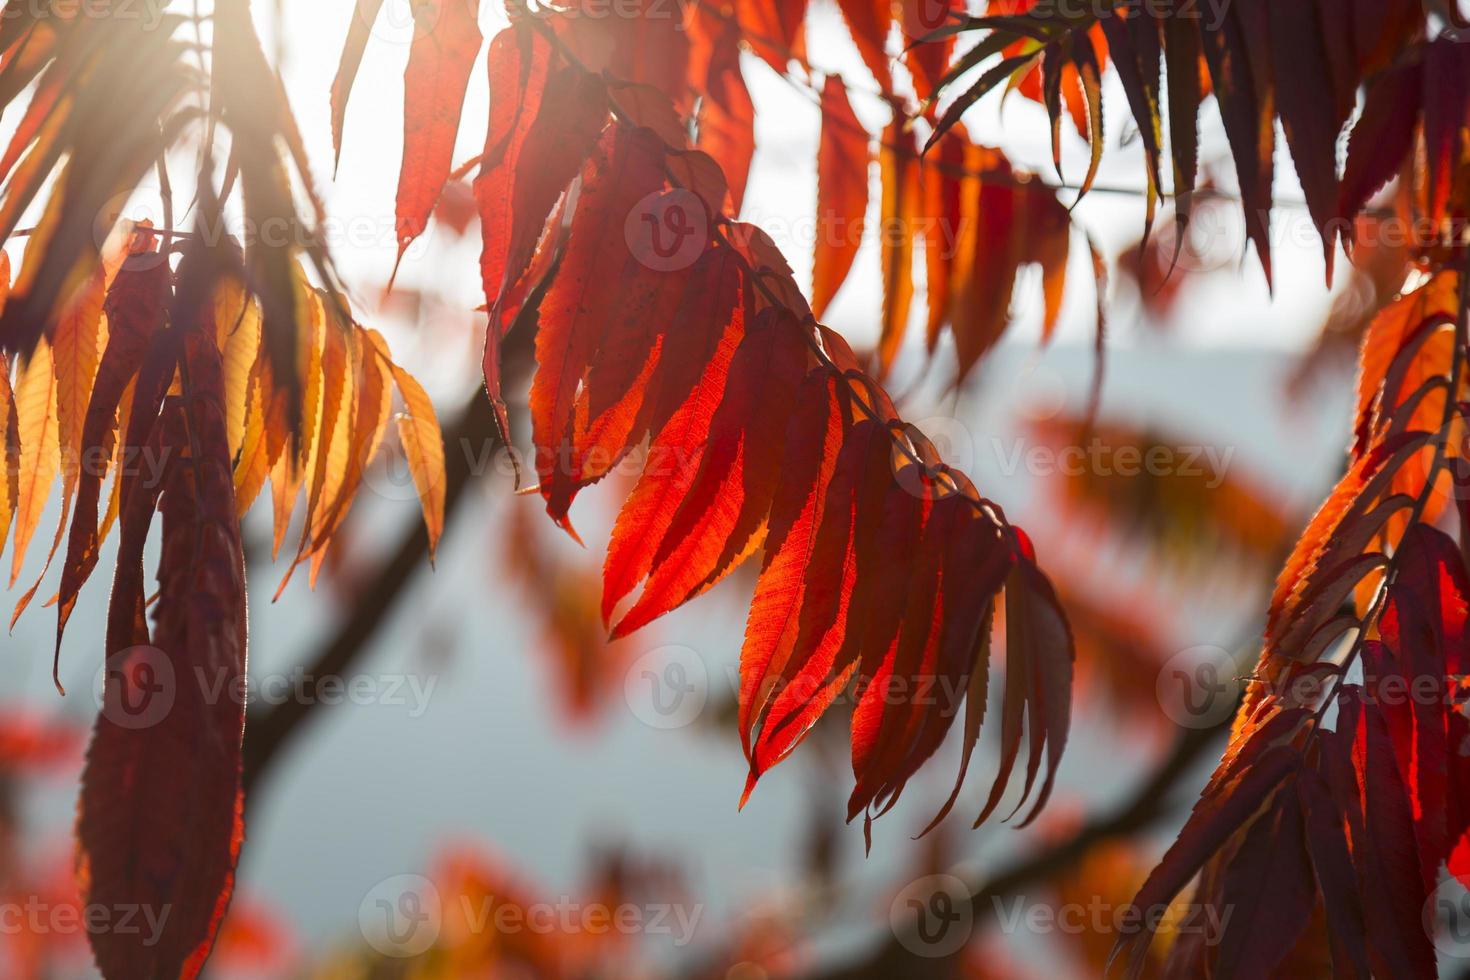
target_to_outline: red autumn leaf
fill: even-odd
[[[883,812],[892,807],[905,783],[941,744],[968,691],[972,671],[989,669],[976,658],[987,653],[981,634],[991,601],[1003,582],[1011,558],[993,524],[981,517],[963,491],[943,491],[916,473],[917,465],[897,476],[904,491],[912,496],[923,487],[933,499],[908,581],[902,622],[853,717],[853,762],[857,782],[848,806],[850,816],[874,804]],[[980,704],[969,707],[983,711],[983,693]],[[1069,681],[1052,692],[1066,691]]]
[[[657,433],[649,448],[644,470],[618,515],[604,565],[602,616],[610,624],[615,606],[647,576],[654,563],[654,555],[700,469],[713,415],[724,395],[733,355],[745,335],[745,298],[737,276],[732,283],[727,273],[719,273],[720,291],[707,308],[707,316],[695,320],[679,333],[690,335],[691,348],[686,355],[672,358],[667,379],[687,378],[692,369],[698,372],[695,382],[687,387],[678,380],[667,380],[659,385],[657,414],[668,421],[649,427]],[[698,347],[706,345],[707,354],[698,357]]]
[[[556,481],[552,507],[563,514],[576,491],[606,476],[649,432],[657,432],[698,379],[697,368],[710,353],[718,334],[708,328],[710,311],[727,310],[739,300],[739,283],[729,249],[709,249],[692,268],[663,269],[641,264],[625,283],[575,406],[571,439],[563,464],[568,478]]]
[[[1457,171],[1462,167],[1463,132],[1466,107],[1470,102],[1470,57],[1456,39],[1442,36],[1428,45],[1425,54],[1422,133],[1427,167],[1425,199],[1429,220],[1437,225],[1446,218]]]
[[[1000,770],[976,825],[985,820],[1000,803],[1019,749],[1022,711],[1026,720],[1028,752],[1024,785],[1013,814],[1030,800],[1033,806],[1022,824],[1028,823],[1040,813],[1051,793],[1070,726],[1070,697],[1074,652],[1070,631],[1052,588],[1028,552],[1030,545],[1023,540],[1025,547],[1008,574],[1005,586],[1006,645],[1006,686],[1002,711],[1002,753]],[[1033,800],[1031,793],[1044,758],[1047,772]]]
[[[702,84],[704,94],[699,115],[698,146],[709,153],[721,167],[727,180],[732,215],[740,213],[755,147],[754,106],[740,68],[739,55],[739,29],[734,21],[722,20],[722,29],[714,36],[707,74]]]
[[[1131,908],[1143,914],[1144,928],[1119,937],[1110,960],[1127,953],[1126,967],[1128,976],[1138,976],[1153,932],[1146,911],[1165,907],[1233,835],[1250,821],[1300,765],[1298,753],[1289,746],[1277,743],[1279,738],[1296,730],[1303,723],[1305,711],[1273,708],[1252,722],[1246,734],[1237,736],[1178,835],[1132,900]]]
[[[808,0],[785,0],[776,4],[765,0],[737,0],[735,7],[736,20],[754,52],[767,62],[776,72],[785,74],[789,60],[805,61],[804,22]]]
[[[1349,843],[1349,823],[1333,798],[1329,784],[1318,772],[1307,770],[1297,777],[1296,786],[1305,814],[1307,847],[1321,895],[1331,943],[1333,966],[1339,975],[1367,978],[1370,974],[1361,901],[1357,893],[1356,875]],[[1323,747],[1323,758],[1331,755],[1331,748]],[[1331,739],[1326,739],[1325,746],[1331,746]]]
[[[490,45],[488,60],[491,94],[490,122],[480,174],[473,183],[482,229],[481,277],[489,315],[482,368],[502,438],[508,437],[508,423],[501,394],[500,341],[520,307],[521,294],[532,284],[525,270],[555,202],[578,171],[607,119],[606,100],[596,79],[574,66],[551,69],[549,42],[532,30],[511,28],[498,33]]]
[[[886,0],[837,0],[840,10],[864,63],[872,73],[881,91],[886,93],[892,91],[893,85],[887,50],[887,41],[893,21],[892,5]]]
[[[1282,792],[1270,811],[1260,816],[1244,835],[1234,860],[1224,869],[1220,883],[1221,907],[1235,910],[1218,938],[1219,952],[1216,968],[1225,976],[1270,976],[1282,963],[1308,923],[1316,898],[1316,885],[1306,846],[1303,812],[1295,792]]]
[[[628,227],[636,229],[640,207],[647,208],[646,199],[664,187],[663,146],[650,132],[619,125],[608,129],[589,163],[570,234],[567,256],[542,302],[536,352],[538,368],[531,386],[530,401],[537,470],[550,515],[564,527],[576,473],[568,458],[576,395],[609,322],[621,313],[619,306],[641,276],[654,274],[651,255],[634,255]]]
[[[1246,14],[1231,7],[1218,30],[1202,30],[1203,51],[1237,173],[1244,209],[1247,236],[1253,243],[1269,284],[1272,273],[1269,227],[1272,193],[1274,130],[1270,122],[1275,109],[1268,74],[1259,67],[1268,56],[1267,50],[1251,49]]]
[[[711,415],[699,469],[654,554],[650,573],[637,603],[613,629],[614,638],[625,635],[708,589],[763,542],[770,506],[779,479],[786,415],[805,374],[808,352],[802,338],[803,327],[786,310],[772,309],[755,319],[732,359],[723,399]]]
[[[739,724],[745,755],[754,762],[751,738],[756,717],[765,715],[764,709],[784,681],[795,650],[809,586],[818,587],[823,570],[813,565],[819,559],[818,544],[828,490],[842,445],[845,414],[851,410],[841,397],[842,386],[827,372],[818,370],[807,375],[795,403],[797,410],[789,422],[781,468],[783,477],[773,495],[765,553],[750,609],[741,654],[741,685]]]
[[[669,5],[659,0],[625,0],[615,9],[607,7],[605,0],[576,0],[566,6],[567,13],[551,22],[577,62],[594,73],[603,73],[622,82],[657,89],[673,102],[679,116],[687,116],[693,107],[695,93],[689,84],[691,61],[691,19],[702,15],[691,6]]]
[[[1340,15],[1346,22],[1350,20],[1358,70],[1366,75],[1379,69],[1390,63],[1408,42],[1424,33],[1424,4],[1419,0],[1351,0],[1351,10]]]
[[[1354,845],[1369,948],[1374,957],[1376,974],[1428,976],[1435,973],[1435,950],[1424,927],[1422,912],[1430,890],[1419,873],[1409,793],[1394,756],[1393,740],[1380,706],[1351,687],[1344,690],[1336,733],[1350,741],[1353,783],[1339,790],[1339,799],[1355,791],[1362,812],[1355,819]]]
[[[453,166],[452,157],[466,89],[482,39],[477,20],[477,5],[459,0],[430,0],[414,5],[415,32],[404,77],[404,147],[397,194],[397,235],[400,255],[425,227]]]
[[[811,549],[796,637],[780,671],[756,682],[752,675],[759,672],[760,655],[753,655],[750,689],[757,700],[744,712],[749,721],[741,725],[751,769],[744,795],[747,800],[760,776],[793,750],[846,685],[857,668],[861,637],[853,632],[852,611],[868,609],[875,558],[873,539],[887,481],[891,482],[892,447],[884,424],[861,418],[847,427],[822,504],[821,517]]]
[[[1389,69],[1368,89],[1362,113],[1352,129],[1339,194],[1338,215],[1345,218],[1358,214],[1375,194],[1396,175],[1412,146],[1423,91],[1423,65],[1417,61]]]
[[[1467,801],[1458,793],[1451,794],[1451,783],[1468,772],[1458,751],[1465,720],[1455,707],[1455,661],[1466,645],[1467,605],[1470,595],[1464,563],[1456,543],[1444,533],[1417,524],[1405,534],[1397,554],[1399,573],[1390,586],[1380,624],[1383,646],[1368,645],[1377,656],[1364,662],[1365,686],[1380,698],[1394,741],[1400,771],[1405,776],[1418,847],[1420,871],[1427,891],[1437,883],[1438,870],[1470,823]],[[1399,685],[1416,692],[1409,700],[1392,696]]]

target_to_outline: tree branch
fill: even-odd
[[[415,518],[378,571],[343,612],[337,628],[307,664],[306,671],[313,676],[345,676],[392,613],[414,575],[427,566],[428,538],[423,523]],[[492,406],[484,391],[477,387],[460,414],[444,433],[446,448],[445,525],[449,525],[474,476],[476,464],[488,456],[472,450],[484,446],[499,447]],[[243,783],[247,799],[280,756],[282,750],[322,703],[319,699],[293,698],[261,711],[250,713],[244,739]],[[528,367],[535,329],[533,323],[517,325],[503,348],[511,377]]]
[[[977,924],[995,911],[995,900],[1050,878],[1071,866],[1097,845],[1128,838],[1148,829],[1171,811],[1173,791],[1205,753],[1229,728],[1235,713],[1231,712],[1224,720],[1207,728],[1180,729],[1171,751],[1161,759],[1149,777],[1129,797],[1109,813],[1089,821],[1072,836],[1039,853],[1018,859],[972,892],[970,903]],[[915,920],[909,920],[865,960],[824,973],[823,980],[932,980],[959,976],[959,954],[945,958],[925,957],[910,951],[923,948]]]

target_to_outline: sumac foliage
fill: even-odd
[[[961,117],[991,91],[1013,89],[1045,108],[1058,172],[1067,121],[1089,148],[1085,194],[1104,156],[1104,91],[1123,93],[1143,156],[1146,235],[1164,198],[1182,236],[1200,186],[1199,110],[1215,99],[1253,243],[1268,279],[1278,121],[1330,271],[1337,246],[1354,248],[1355,221],[1390,180],[1417,232],[1403,253],[1413,277],[1377,287],[1391,301],[1364,328],[1353,436],[1345,473],[1285,560],[1267,615],[1262,653],[1219,766],[1179,836],[1133,899],[1144,920],[1192,886],[1198,904],[1240,909],[1218,945],[1175,936],[1166,967],[1176,974],[1266,975],[1319,948],[1343,975],[1430,975],[1435,953],[1419,914],[1444,874],[1470,874],[1470,800],[1463,763],[1470,463],[1466,450],[1470,58],[1453,5],[1431,0],[1235,0],[1209,21],[1154,4],[904,3],[838,0],[840,16],[889,116],[877,134],[863,128],[847,81],[809,62],[805,2],[637,3],[503,4],[510,23],[484,43],[478,2],[418,2],[404,77],[403,153],[392,217],[399,254],[425,230],[446,188],[472,173],[485,318],[482,375],[502,439],[512,437],[501,347],[511,330],[535,331],[528,407],[536,487],[551,521],[571,535],[575,498],[631,458],[640,473],[620,506],[602,570],[601,625],[623,637],[706,592],[746,561],[758,565],[740,658],[738,732],[749,769],[743,798],[840,703],[851,703],[849,820],[887,813],[962,715],[959,780],[930,827],[956,806],[991,694],[991,647],[1001,651],[998,771],[975,823],[1002,809],[1029,824],[1050,797],[1072,719],[1073,633],[1029,539],[909,422],[884,388],[915,320],[931,355],[952,341],[957,386],[1009,330],[1017,284],[1040,271],[1043,342],[1059,323],[1077,231],[1059,190],[969,136]],[[16,617],[33,601],[59,554],[56,646],[113,530],[118,542],[102,657],[106,682],[81,788],[77,870],[89,901],[177,908],[155,943],[118,933],[90,937],[106,976],[197,976],[230,900],[242,839],[242,705],[183,681],[202,673],[237,682],[247,674],[246,573],[239,521],[271,482],[272,549],[315,580],[394,419],[433,550],[444,528],[448,479],[443,441],[427,391],[355,317],[320,232],[325,220],[302,138],[245,0],[216,0],[208,14],[160,11],[156,20],[11,1],[0,24],[0,105],[28,98],[0,163],[0,238],[26,240],[0,315],[0,542],[12,540],[14,585],[57,481],[62,509],[40,578],[18,599]],[[820,107],[812,287],[808,300],[771,237],[741,217],[757,142],[747,69],[778,72]],[[878,343],[860,355],[822,321],[851,276],[877,211]],[[197,163],[186,227],[113,227],[114,210],[154,171],[164,186],[181,148]],[[382,3],[357,3],[329,97],[333,148],[341,156],[353,88]],[[1257,560],[1273,554],[1286,520],[1236,484],[1224,537]],[[467,90],[483,77],[491,91],[483,153],[454,168]],[[178,679],[163,719],[138,727],[125,712],[163,674]],[[1118,941],[1112,965],[1141,973],[1153,934],[1145,928]],[[1128,623],[1088,610],[1092,638],[1129,635]],[[255,234],[238,243],[220,230],[236,203]],[[144,549],[157,522],[160,546],[151,593]],[[1198,506],[1197,488],[1183,487],[1173,510]],[[1100,295],[1106,264],[1087,241]]]
[[[483,374],[503,430],[509,423],[500,394],[499,344],[521,310],[534,302],[536,370],[529,391],[537,486],[551,518],[570,533],[573,499],[633,453],[641,455],[641,473],[617,517],[604,566],[602,613],[613,637],[624,636],[708,590],[744,561],[763,554],[741,659],[740,733],[750,767],[746,797],[764,772],[788,755],[843,693],[853,694],[851,818],[886,811],[965,709],[967,766],[985,706],[994,608],[1007,605],[1003,764],[983,817],[998,806],[1025,743],[1025,792],[1035,813],[1049,794],[1069,727],[1072,643],[1062,612],[1024,536],[910,425],[840,337],[818,323],[779,251],[760,229],[737,220],[752,143],[749,102],[734,56],[742,20],[700,9],[677,31],[651,7],[647,14],[601,22],[571,11],[518,18],[489,42],[490,124],[476,185],[483,235],[481,270],[489,316]],[[1006,231],[970,220],[988,189],[965,167],[1000,155],[955,138],[951,164],[941,170],[884,141],[875,149],[884,171],[884,217],[905,230],[883,257],[887,297],[881,370],[886,370],[905,327],[924,217],[964,241],[936,241],[930,273],[947,283],[929,325],[936,337],[949,303],[977,303],[991,285],[1008,291],[1021,265],[1038,261],[1046,269],[1049,323],[1059,304],[1070,226],[1055,197],[1003,184]],[[848,227],[862,227],[870,146],[836,80],[828,80],[818,206]],[[830,300],[851,268],[856,239],[834,249],[825,237],[818,244],[822,301]],[[1003,298],[964,345],[963,374],[1004,328],[1009,311]],[[1021,251],[999,255],[984,250],[987,235],[1023,242]],[[684,124],[698,97],[697,140]],[[955,250],[970,256],[971,266],[954,266]],[[911,141],[894,123],[888,139]],[[921,695],[948,691],[947,704]]]
[[[1249,682],[1223,758],[1175,842],[1133,900],[1142,922],[1192,887],[1191,908],[1232,909],[1237,915],[1216,942],[1186,934],[1175,937],[1164,970],[1171,975],[1267,975],[1310,960],[1309,950],[1322,949],[1336,975],[1422,976],[1435,974],[1435,890],[1446,875],[1463,875],[1470,819],[1465,815],[1462,664],[1467,638],[1465,401],[1466,385],[1465,125],[1470,116],[1465,55],[1453,6],[1415,3],[1232,3],[1218,27],[1137,5],[1067,18],[1039,5],[959,19],[937,33],[978,37],[940,83],[961,92],[938,118],[940,134],[986,92],[1039,68],[1047,111],[1059,121],[1062,104],[1045,89],[1080,77],[1091,102],[1102,98],[1094,75],[1100,32],[1141,136],[1151,188],[1159,192],[1167,150],[1180,222],[1195,186],[1196,119],[1202,98],[1214,93],[1235,162],[1248,232],[1269,275],[1273,121],[1279,120],[1329,263],[1339,238],[1350,246],[1360,211],[1395,177],[1412,275],[1403,292],[1368,322],[1362,340],[1353,438],[1345,473],[1286,558],[1271,599],[1260,661]],[[1111,964],[1133,975],[1147,969],[1151,927],[1120,937]],[[1335,147],[1345,135],[1348,153],[1340,168]]]
[[[36,91],[8,148],[0,206],[4,235],[25,234],[24,255],[0,316],[0,402],[7,464],[0,518],[13,543],[10,583],[15,584],[28,550],[49,538],[43,571],[15,603],[11,624],[39,594],[56,606],[58,667],[65,627],[111,536],[118,541],[103,648],[104,694],[87,757],[78,816],[78,879],[85,902],[167,911],[159,936],[121,930],[89,932],[98,965],[107,976],[195,976],[203,969],[228,905],[243,835],[241,775],[244,702],[228,692],[245,683],[246,583],[239,522],[270,480],[277,552],[296,525],[290,568],[306,563],[314,580],[392,420],[394,389],[401,394],[400,434],[433,543],[443,524],[443,449],[434,411],[418,382],[393,361],[383,337],[353,321],[320,242],[298,212],[285,167],[305,165],[300,140],[241,2],[216,4],[216,30],[233,38],[214,52],[212,88],[190,67],[180,18],[165,12],[153,31],[137,16],[52,16],[40,7],[8,7],[1,42],[7,100],[35,79]],[[192,230],[118,225],[116,207],[148,169],[162,169],[167,142],[187,136],[204,148]],[[223,232],[221,198],[238,182],[253,227],[302,228],[304,235],[262,235],[240,244]],[[58,479],[62,514],[53,534],[38,536],[44,505]],[[234,146],[227,166],[217,175],[208,137],[227,130]],[[156,573],[145,570],[145,545],[155,524],[162,524]],[[21,231],[16,223],[33,200],[46,202],[38,225]]]

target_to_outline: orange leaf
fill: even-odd
[[[736,0],[735,16],[746,39],[754,52],[767,62],[777,73],[785,74],[789,60],[805,60],[804,25],[807,0],[784,0],[774,3],[763,0]]]
[[[408,373],[395,365],[392,369],[393,378],[405,405],[406,412],[398,417],[398,431],[414,484],[419,496],[428,538],[431,562],[444,527],[446,490],[445,449],[442,433],[432,403],[421,385]]]
[[[895,109],[893,122],[885,129],[879,154],[882,191],[880,254],[884,297],[878,353],[879,377],[883,377],[891,367],[906,332],[914,289],[913,279],[914,241],[922,214],[921,168],[914,133],[901,125],[902,115]]]
[[[103,460],[83,458],[83,429],[87,406],[96,376],[105,333],[102,311],[105,294],[106,272],[100,266],[88,279],[56,323],[52,345],[52,360],[56,383],[56,424],[59,459],[62,476],[62,511],[43,568],[33,584],[18,601],[11,618],[12,627],[30,603],[48,571],[65,533],[82,467],[103,465]]]
[[[821,103],[822,121],[817,161],[818,177],[817,181],[816,234],[812,278],[812,309],[815,316],[821,317],[847,277],[860,246],[868,201],[869,136],[855,116],[840,77],[830,75],[824,84]]]
[[[953,297],[956,263],[965,244],[963,237],[967,220],[964,207],[975,203],[967,193],[969,185],[975,183],[964,176],[970,153],[963,127],[957,125],[943,136],[927,160],[922,173],[924,201],[924,238],[928,316],[925,340],[931,355],[936,348],[942,326],[948,320]]]
[[[261,348],[262,326],[259,305],[249,296],[241,279],[232,277],[220,280],[215,293],[214,317],[223,364],[224,403],[229,444],[232,454],[238,455],[243,445],[249,422],[250,390]]]
[[[38,523],[60,466],[56,408],[56,382],[51,344],[43,337],[19,373],[14,395],[17,414],[20,451],[17,504],[10,581],[12,587],[20,573],[28,544]]]

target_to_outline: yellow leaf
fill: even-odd
[[[247,402],[261,348],[262,323],[259,305],[246,292],[243,282],[234,278],[221,281],[215,293],[215,320],[222,360],[223,395],[228,443],[232,461],[238,458],[244,445],[247,426]]]
[[[335,315],[328,314],[321,360],[322,392],[320,420],[309,466],[307,501],[296,557],[284,578],[287,582],[297,565],[312,554],[320,539],[316,532],[323,517],[323,504],[342,482],[346,467],[354,398],[352,375],[353,355],[349,347],[351,324],[341,324]]]
[[[322,402],[323,391],[321,367],[325,340],[325,315],[319,294],[309,289],[305,303],[306,315],[302,325],[300,362],[304,365],[301,411],[301,437],[299,441],[299,456],[293,459],[288,454],[274,464],[271,477],[274,504],[273,559],[278,556],[286,535],[295,503],[313,461]]]
[[[38,344],[28,364],[24,365],[15,388],[20,449],[16,527],[10,582],[13,586],[20,573],[27,547],[40,518],[59,468],[58,429],[56,419],[56,383],[50,344],[43,338]]]
[[[83,459],[83,426],[105,341],[103,307],[107,272],[99,265],[58,319],[55,327],[51,350],[55,378],[56,424],[62,483],[62,509],[44,565],[34,582],[18,600],[10,621],[12,627],[31,602],[48,571],[65,535],[82,466],[102,466],[100,459]]]
[[[344,520],[361,484],[366,468],[378,451],[391,417],[392,401],[390,365],[386,358],[386,349],[376,331],[366,331],[358,327],[353,346],[354,370],[354,397],[353,414],[343,461],[342,479],[326,491],[318,518],[314,519],[315,539],[312,544],[311,582],[313,587],[333,535]]]
[[[270,386],[268,379],[269,363],[262,358],[250,379],[245,412],[246,426],[234,473],[238,517],[243,517],[261,491],[274,463],[270,440],[270,428],[273,424],[283,434],[285,422],[285,399],[272,397],[270,404],[274,417],[268,416],[265,402]],[[277,452],[283,445],[283,439],[276,443]]]
[[[421,385],[406,371],[394,364],[392,370],[394,379],[407,410],[397,418],[398,430],[413,481],[419,496],[428,537],[431,564],[444,526],[446,483],[444,445],[441,430],[431,402]]]

